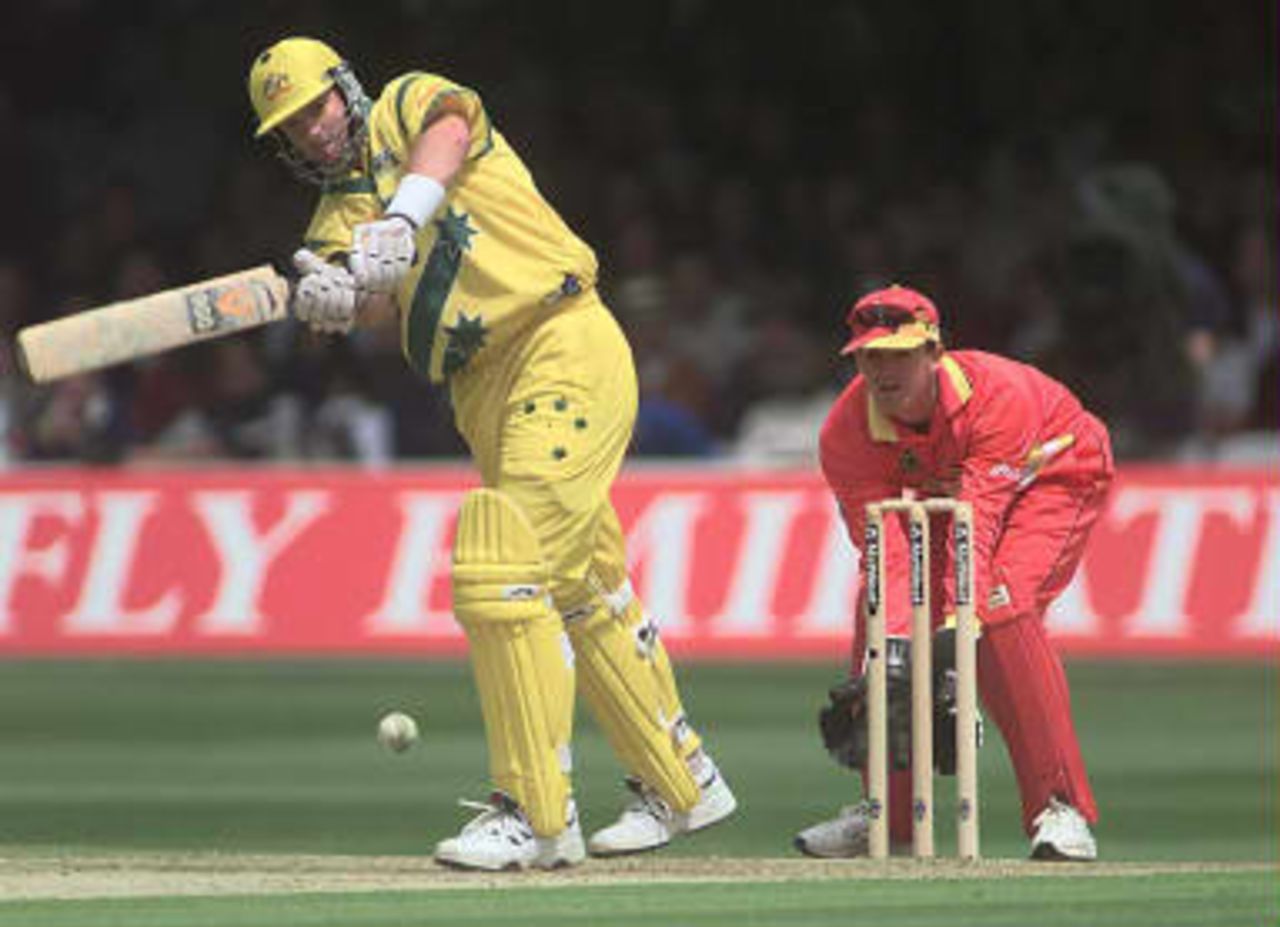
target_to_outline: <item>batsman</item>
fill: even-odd
[[[854,357],[859,372],[831,407],[820,434],[821,467],[855,546],[863,544],[866,504],[899,497],[948,497],[970,502],[973,510],[972,563],[981,635],[978,646],[978,686],[983,704],[1005,741],[1020,791],[1023,823],[1033,859],[1092,860],[1098,854],[1092,830],[1098,815],[1073,721],[1066,675],[1044,625],[1045,610],[1070,582],[1107,495],[1114,469],[1107,430],[1066,387],[1032,367],[993,354],[943,349],[937,308],[926,295],[899,285],[863,295],[846,315],[851,336],[841,352]],[[889,822],[891,844],[907,845],[912,833],[909,708],[910,660],[907,546],[900,523],[886,518],[882,556],[885,566],[890,745]],[[954,586],[948,586],[948,531],[931,531],[930,570],[934,595],[935,763],[941,773],[954,772],[956,733],[948,663],[954,666]],[[849,681],[833,689],[820,718],[825,747],[844,765],[859,768],[866,764],[866,685],[859,665]],[[867,855],[869,810],[865,801],[799,833],[794,844],[804,853],[825,858]],[[854,643],[855,665],[865,650],[865,586],[860,598]]]
[[[274,44],[253,61],[247,82],[260,136],[270,138],[298,176],[319,186],[319,200],[296,261],[294,314],[320,332],[348,333],[357,324],[398,324],[405,360],[425,379],[445,390],[484,484],[464,497],[458,518],[451,574],[455,615],[466,634],[487,737],[492,794],[460,833],[437,844],[434,857],[445,866],[482,870],[551,868],[579,863],[587,853],[610,855],[647,851],[730,816],[737,801],[686,717],[664,646],[628,581],[623,534],[608,495],[629,443],[637,410],[637,381],[629,344],[596,290],[597,259],[541,195],[525,165],[495,126],[476,91],[434,74],[414,71],[393,79],[373,101],[335,49],[313,38],[291,37]],[[627,772],[632,796],[618,820],[584,842],[571,787],[574,688],[578,687]]]

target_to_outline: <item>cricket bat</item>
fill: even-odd
[[[17,360],[32,382],[39,384],[158,354],[172,349],[262,326],[289,317],[290,281],[267,263],[250,269],[134,299],[124,300],[21,329],[17,337]]]

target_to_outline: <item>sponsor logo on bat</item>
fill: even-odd
[[[263,322],[275,316],[275,298],[269,289],[255,282],[240,282],[226,286],[202,288],[186,294],[185,298],[191,332],[197,335],[207,335]]]

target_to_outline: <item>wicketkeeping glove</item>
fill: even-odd
[[[855,769],[860,768],[866,761],[867,749],[866,696],[867,689],[865,676],[859,675],[831,688],[828,693],[829,704],[819,710],[819,726],[823,744],[833,759],[840,765]]]
[[[310,250],[302,248],[293,255],[294,265],[301,275],[293,290],[292,305],[294,316],[309,325],[314,332],[346,334],[354,327],[359,299],[353,275],[345,268],[325,261]]]
[[[832,688],[828,694],[829,703],[819,711],[819,726],[824,746],[835,761],[841,765],[855,769],[863,767],[867,760],[867,679],[860,674]],[[910,642],[900,638],[890,638],[887,645],[886,673],[888,696],[888,739],[893,768],[902,769],[909,767],[911,734],[910,663]]]
[[[955,657],[955,628],[947,627],[936,631],[933,640],[933,749],[935,768],[942,775],[955,775],[957,764],[957,675]],[[976,717],[975,743],[980,747],[984,740],[984,723],[980,712]]]

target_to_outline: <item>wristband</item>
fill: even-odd
[[[396,214],[405,217],[416,228],[421,228],[445,198],[445,189],[438,181],[428,176],[415,173],[406,173],[401,180],[393,197],[385,211],[386,215]]]

